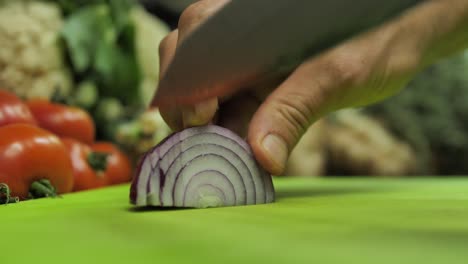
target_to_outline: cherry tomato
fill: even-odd
[[[105,142],[97,142],[93,144],[92,143],[91,147],[93,151],[101,153],[108,153],[107,166],[106,172],[109,178],[109,184],[113,185],[118,184],[130,182],[132,177],[132,170],[130,161],[128,157],[115,145],[111,143]]]
[[[61,104],[55,103],[40,99],[35,99],[26,102],[33,115],[37,121],[39,126],[48,130],[61,137],[69,137],[74,138],[86,144],[90,144],[94,141],[95,135],[95,125],[92,118],[89,113],[79,108],[69,106]]]
[[[65,193],[72,191],[73,185],[73,168],[65,146],[57,136],[39,127],[27,124],[10,124],[0,128],[0,183],[6,184],[9,188],[12,196],[18,197],[22,200],[27,199],[30,193],[35,198]]]
[[[67,148],[72,162],[74,172],[73,173],[75,178],[73,191],[78,191],[101,188],[108,185],[109,180],[108,173],[106,169],[108,157],[107,154],[92,151],[91,147],[73,138],[62,138],[62,141]]]
[[[32,114],[26,104],[18,97],[14,94],[10,92],[0,89],[0,127],[8,124],[18,123],[37,124]]]

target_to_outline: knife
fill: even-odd
[[[159,82],[152,105],[156,107],[173,107],[178,105],[193,104],[210,98],[227,96],[246,88],[255,86],[255,82],[261,82],[281,76],[290,72],[306,59],[364,31],[368,30],[399,14],[425,0],[388,0],[384,1],[372,0],[327,0],[323,1],[313,0],[233,0],[202,24],[181,43],[165,74]]]

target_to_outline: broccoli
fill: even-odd
[[[468,173],[468,51],[429,67],[422,72],[399,94],[383,102],[366,108],[365,112],[383,121],[389,129],[402,139],[410,143],[419,156],[418,174],[434,174],[451,175]]]

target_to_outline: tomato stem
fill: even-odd
[[[8,185],[4,183],[0,183],[0,195],[1,197],[6,196],[8,196],[10,193],[9,187]]]
[[[45,197],[56,197],[57,195],[55,188],[50,182],[49,180],[45,179],[40,179],[42,180],[35,181],[32,183],[29,190],[30,196],[33,199]]]
[[[5,204],[18,203],[19,201],[19,197],[14,197],[10,196],[8,200]]]
[[[10,190],[8,185],[4,183],[0,183],[0,204],[4,204],[20,202],[18,197],[12,197],[10,193]]]
[[[87,157],[87,161],[90,167],[94,170],[99,172],[100,171],[105,171],[107,168],[107,161],[109,154],[110,153],[102,152],[91,152]]]
[[[59,104],[63,104],[67,105],[68,103],[66,98],[60,90],[59,87],[55,87],[53,93],[51,97],[51,102]]]

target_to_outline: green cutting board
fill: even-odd
[[[66,195],[62,198],[34,200],[0,207],[0,263],[115,263],[214,263],[218,264],[273,263],[399,263],[468,263],[468,178],[434,179],[316,179],[290,178],[274,180],[277,191],[277,203],[264,205],[210,209],[160,210],[135,210],[128,204],[128,186],[120,186],[99,190]]]

